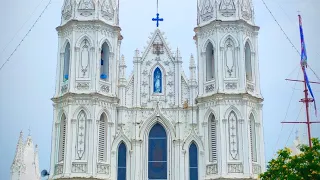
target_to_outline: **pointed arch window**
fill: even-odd
[[[206,48],[206,80],[209,81],[214,79],[215,70],[214,69],[214,63],[215,65],[214,58],[214,51],[213,46],[211,42],[209,42]]]
[[[189,172],[190,180],[198,180],[198,150],[196,145],[193,141],[189,148]]]
[[[107,42],[103,43],[101,50],[101,61],[100,65],[101,65],[100,70],[101,74],[100,72],[100,78],[104,80],[110,79],[109,78],[109,60],[110,52],[108,44],[106,43]]]
[[[246,78],[248,81],[252,81],[253,80],[252,73],[252,69],[251,54],[251,50],[250,46],[248,42],[246,42],[245,47],[245,66],[246,74]]]
[[[106,153],[107,147],[107,118],[104,112],[100,117],[99,132],[99,139],[98,155],[99,161],[106,161],[107,157],[107,151]]]
[[[120,145],[119,144],[118,153],[118,165],[117,180],[126,180],[126,160],[127,150],[126,146],[122,141]]]
[[[162,93],[162,73],[159,67],[157,67],[154,71],[154,81],[153,79],[154,83],[153,83],[154,85],[154,93]]]
[[[158,123],[152,127],[152,128],[149,134],[148,149],[148,179],[151,180],[157,180],[161,179],[162,180],[166,180],[167,178],[167,137],[165,129]]]
[[[70,57],[70,43],[68,42],[65,48],[64,57],[63,75],[63,81],[67,81],[69,78],[69,73]]]
[[[61,118],[60,124],[59,141],[59,147],[58,158],[58,162],[63,162],[64,160],[65,149],[66,137],[66,117],[64,113]]]
[[[215,117],[212,113],[209,117],[209,135],[209,149],[210,147],[209,154],[209,160],[210,162],[214,162],[217,161],[217,131],[216,126]]]
[[[255,162],[257,162],[257,152],[256,133],[255,122],[254,117],[251,113],[249,120],[250,124],[250,135],[251,151],[252,161]]]

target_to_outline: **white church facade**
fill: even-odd
[[[258,28],[254,22],[254,12],[251,0],[198,0],[198,24],[194,30],[197,54],[189,59],[189,79],[182,69],[183,60],[178,49],[172,53],[165,40],[164,33],[158,28],[153,32],[148,45],[143,51],[136,50],[133,59],[133,72],[129,77],[125,77],[126,67],[124,56],[120,56],[122,36],[119,24],[119,3],[114,0],[64,0],[61,24],[58,28],[58,59],[56,77],[56,91],[52,100],[54,104],[54,125],[52,131],[52,145],[50,179],[71,179],[146,180],[198,180],[221,179],[257,179],[259,173],[265,170],[265,165],[262,120],[262,104],[263,100],[260,89],[258,46]]]

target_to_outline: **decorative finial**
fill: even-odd
[[[156,18],[152,18],[152,21],[156,21],[156,24],[158,28],[159,26],[159,21],[163,21],[163,18],[159,18],[158,7],[158,0],[157,1],[157,11]]]
[[[29,132],[28,136],[32,135],[31,134],[30,126],[29,125],[28,132]]]

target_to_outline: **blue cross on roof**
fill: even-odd
[[[159,13],[156,14],[157,17],[156,18],[152,18],[152,21],[156,21],[157,28],[158,26],[159,28],[159,21],[163,21],[163,18],[159,18]]]

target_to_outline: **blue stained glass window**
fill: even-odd
[[[162,93],[162,73],[159,67],[157,67],[154,72],[154,81],[153,79],[154,83],[154,93]]]
[[[198,180],[198,156],[197,147],[195,143],[194,142],[190,145],[189,150],[189,166],[190,180]]]
[[[118,150],[118,171],[117,180],[126,180],[126,147],[124,143],[122,142],[119,147]]]
[[[166,180],[167,178],[167,136],[165,130],[161,125],[157,123],[153,127],[150,132],[149,137],[149,144],[148,151],[149,149],[148,156],[148,176],[149,180],[156,179]]]

